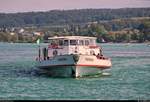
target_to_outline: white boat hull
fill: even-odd
[[[56,56],[53,58],[49,60],[44,60],[39,62],[38,67],[44,71],[44,72],[53,77],[81,77],[90,75],[94,75],[100,73],[102,69],[106,69],[111,67],[111,63],[110,59],[99,59],[95,56],[91,55],[87,56],[88,55],[77,55],[79,56],[71,55],[62,55],[60,56]]]

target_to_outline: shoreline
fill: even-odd
[[[98,42],[96,43],[103,44],[146,44],[150,45],[150,41],[148,42],[139,42],[141,43],[137,42]],[[33,42],[0,42],[1,43],[7,43],[12,44],[16,44],[19,43],[17,44],[21,43],[34,44],[36,44],[36,42],[32,43]],[[46,43],[47,42],[44,42],[40,44]]]

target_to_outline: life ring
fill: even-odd
[[[55,56],[58,54],[57,50],[54,50],[53,53],[54,57]]]

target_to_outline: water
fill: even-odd
[[[104,55],[106,55],[112,59],[112,68],[104,71],[111,74],[110,76],[105,76],[89,78],[81,78],[77,79],[71,78],[51,78],[40,74],[35,66],[36,64],[35,59],[38,54],[38,46],[35,44],[18,44],[0,43],[0,99],[3,100],[57,100],[61,99],[70,100],[90,99],[113,100],[149,100],[150,98],[150,47],[146,44],[102,44],[103,51]]]

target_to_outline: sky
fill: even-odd
[[[0,13],[11,13],[24,12],[41,11],[57,10],[61,10],[78,9],[95,8],[115,8],[113,9],[120,8],[135,8],[146,7],[150,7],[150,0],[0,0]]]

